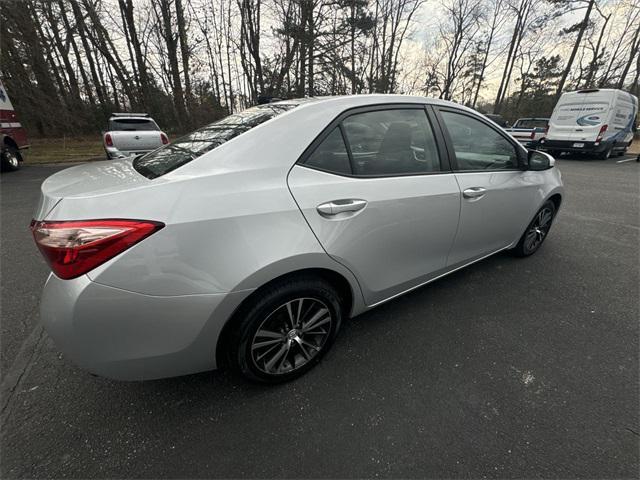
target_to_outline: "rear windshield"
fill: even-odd
[[[526,128],[528,129],[541,128],[543,129],[547,127],[548,120],[544,119],[521,119],[516,123],[515,128]]]
[[[252,107],[236,114],[231,115],[180,138],[162,148],[153,151],[137,159],[133,163],[134,168],[145,177],[152,179],[163,175],[199,157],[218,146],[243,133],[275,117],[284,112],[295,108],[298,104],[268,104]]]
[[[138,131],[159,130],[159,128],[153,120],[149,119],[109,119],[108,131]]]

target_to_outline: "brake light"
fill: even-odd
[[[169,140],[167,136],[163,133],[160,134],[161,138],[162,144],[166,144],[165,145],[169,143]]]
[[[32,221],[31,228],[36,244],[55,274],[62,279],[71,279],[84,274],[126,250],[158,230],[164,227],[163,223],[150,221],[134,220],[108,220],[64,221]]]
[[[530,135],[530,139],[532,139],[532,141],[535,137],[535,132],[536,134],[535,128],[534,128],[531,133]]]
[[[105,144],[110,147],[113,147],[113,143],[111,135],[108,133],[106,133],[104,137]]]
[[[602,139],[604,135],[607,130],[608,126],[607,124],[606,124],[601,127],[595,142],[596,144],[600,142]]]

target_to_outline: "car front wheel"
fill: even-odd
[[[293,379],[303,374],[315,366],[330,347],[338,332],[342,319],[340,297],[332,287],[323,280],[310,277],[293,279],[269,287],[240,312],[241,319],[232,342],[230,360],[233,368],[250,380],[271,383],[277,383]]]
[[[542,206],[528,226],[513,251],[518,256],[524,257],[535,253],[540,247],[546,238],[550,230],[556,211],[555,204],[551,201],[547,201]]]

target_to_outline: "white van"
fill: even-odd
[[[636,119],[638,111],[638,98],[624,91],[615,89],[587,89],[563,94],[554,108],[545,137],[540,142],[539,147],[553,155],[557,155],[563,152],[585,152],[607,159],[613,152],[623,156],[633,140],[633,135],[637,128]]]

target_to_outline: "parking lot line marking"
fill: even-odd
[[[625,159],[617,161],[616,163],[623,163],[631,161],[635,161],[637,159],[635,158],[627,158],[629,159]]]

